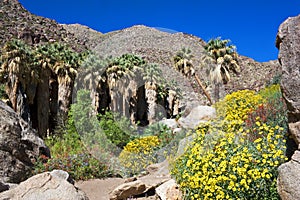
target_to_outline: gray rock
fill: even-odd
[[[43,154],[50,157],[49,149],[45,145],[42,139],[38,137],[36,132],[20,117],[11,108],[1,101],[0,102],[0,167],[0,181],[11,183],[18,183],[25,180],[30,174],[32,169],[33,163],[38,157],[39,155]]]
[[[300,120],[299,122],[293,123],[289,123],[289,131],[292,137],[298,146],[300,143]]]
[[[179,127],[178,126],[178,125],[176,120],[174,119],[163,119],[165,120],[161,120],[159,123],[166,125],[167,127],[173,130]]]
[[[179,125],[184,128],[189,129],[194,129],[201,123],[206,122],[216,117],[216,112],[215,108],[208,106],[198,106],[194,108],[193,108],[189,115],[185,117],[181,117],[178,121]]]
[[[299,200],[300,198],[300,192],[299,188],[300,182],[300,175],[299,177],[300,171],[300,151],[296,151],[294,155],[292,156],[292,160],[279,166],[278,170],[279,174],[278,173],[277,188],[278,192],[282,200]]]
[[[29,200],[37,199],[50,200],[66,200],[64,199],[73,200],[89,200],[85,193],[79,190],[72,184],[66,180],[69,176],[67,173],[60,170],[57,170],[52,172],[47,172],[40,174],[34,176],[21,183],[16,187],[10,190],[0,193],[0,199],[12,200],[16,199]]]
[[[185,148],[195,139],[195,135],[191,135],[187,137],[182,139],[182,141],[181,139],[178,145],[177,156],[178,156],[182,155],[185,151]]]
[[[293,122],[300,121],[300,92],[299,94],[300,88],[300,53],[299,55],[300,47],[300,25],[299,27],[300,19],[300,15],[296,17],[290,17],[281,24],[279,28],[276,40],[276,45],[279,50],[279,54],[278,58],[280,63],[282,67],[282,73],[281,86],[285,100],[286,100],[289,111],[289,122]]]

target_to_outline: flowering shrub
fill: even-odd
[[[121,153],[120,152],[119,159],[121,164],[125,169],[125,175],[133,175],[137,174],[147,167],[147,166],[156,162],[155,150],[159,147],[160,144],[159,139],[157,136],[147,136],[133,140],[126,145]]]
[[[219,119],[202,125],[196,130],[195,138],[191,145],[187,148],[185,153],[174,161],[171,173],[179,184],[183,192],[186,199],[279,199],[276,188],[277,171],[277,167],[286,160],[285,153],[285,136],[286,130],[274,121],[264,116],[269,114],[253,115],[262,106],[266,106],[269,99],[248,90],[236,92],[229,95],[216,107],[219,115]],[[251,126],[245,122],[249,115],[255,117],[251,122]],[[272,111],[266,110],[267,113]],[[284,115],[287,113],[280,113]]]
[[[107,165],[94,158],[90,154],[86,153],[78,154],[69,155],[67,154],[56,157],[50,159],[46,157],[40,157],[38,161],[35,163],[35,167],[34,174],[36,174],[57,169],[63,170],[69,173],[71,177],[75,180],[85,180],[95,178],[101,178],[106,177],[111,175],[110,171]]]

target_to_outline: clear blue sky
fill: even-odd
[[[78,23],[86,25],[94,29],[104,33],[111,31],[129,27],[134,25],[141,24],[152,27],[159,27],[166,28],[195,35],[207,41],[211,38],[220,36],[224,39],[230,39],[237,47],[238,53],[252,58],[258,61],[266,61],[276,59],[278,52],[275,46],[275,40],[278,28],[281,23],[290,16],[295,16],[300,14],[300,0],[249,0],[245,1],[239,0],[216,0],[212,1],[206,0],[133,0],[83,0],[79,1],[73,0],[20,0],[23,6],[31,12],[35,14],[53,19],[61,23]]]

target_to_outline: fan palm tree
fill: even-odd
[[[183,48],[181,51],[177,52],[177,53],[173,59],[174,63],[174,66],[176,70],[182,73],[186,76],[193,76],[196,80],[198,84],[201,88],[211,104],[213,103],[209,94],[206,90],[200,79],[195,72],[195,70],[192,63],[192,58],[195,57],[191,54],[191,50],[186,48]]]
[[[220,97],[220,90],[221,84],[225,84],[229,82],[230,80],[230,76],[229,72],[232,71],[235,73],[239,73],[240,71],[240,67],[238,64],[238,57],[236,51],[236,47],[233,45],[229,45],[230,41],[231,40],[221,40],[220,36],[218,38],[209,40],[206,46],[205,45],[205,49],[209,57],[215,64],[212,66],[215,66],[210,69],[210,77],[213,84],[214,90],[214,95],[216,102]]]
[[[74,81],[77,75],[77,70],[80,64],[79,54],[75,52],[65,45],[60,43],[51,43],[46,45],[47,53],[45,54],[50,63],[51,70],[57,81],[58,85],[58,94],[57,98],[58,106],[58,113],[65,117],[66,117],[71,103]]]
[[[81,58],[83,61],[79,70],[78,77],[76,83],[77,90],[78,89],[85,89],[91,91],[92,105],[93,105],[96,112],[101,112],[105,110],[108,106],[109,102],[109,95],[107,89],[108,88],[106,80],[107,80],[105,71],[108,64],[106,61],[99,56],[92,52],[89,52]]]
[[[230,77],[229,72],[230,70],[236,73],[238,73],[240,70],[237,59],[236,47],[233,45],[229,45],[230,41],[231,40],[222,40],[219,36],[218,38],[209,40],[206,46],[205,45],[205,49],[209,56],[215,60],[217,65],[215,67],[219,69],[212,69],[213,74],[214,73],[220,73],[212,76],[217,77],[222,79],[223,83],[225,84],[230,81]]]
[[[36,87],[39,77],[39,71],[33,63],[33,56],[31,47],[27,45],[21,40],[13,40],[6,43],[2,49],[1,62],[0,77],[0,81],[6,84],[6,93],[7,93],[13,109],[23,117],[26,121],[30,120],[29,112],[28,103],[32,104],[35,95]]]
[[[157,97],[158,95],[157,90],[161,81],[162,81],[161,75],[162,73],[161,69],[155,64],[146,64],[144,68],[143,78],[145,82],[145,91],[146,101],[148,106],[148,110],[147,111],[148,115],[147,115],[149,123],[151,124],[155,122],[155,116],[157,108]]]
[[[126,110],[126,99],[121,95],[125,95],[125,90],[124,86],[128,86],[129,82],[141,68],[141,64],[142,66],[144,64],[144,60],[137,56],[132,54],[125,54],[121,56],[110,60],[107,70],[106,71],[107,80],[110,91],[111,101],[112,99],[111,106],[111,110],[115,112],[122,111],[124,115],[127,115]]]

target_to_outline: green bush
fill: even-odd
[[[143,134],[145,136],[157,136],[159,140],[161,148],[167,145],[174,139],[174,135],[172,131],[167,125],[159,123],[155,123],[148,126],[147,127],[144,131]]]
[[[127,143],[134,139],[135,139],[136,135],[137,135],[136,130],[131,124],[129,120],[125,117],[120,116],[119,114],[106,111],[105,114],[101,114],[99,115],[100,121],[100,127],[101,129],[109,140],[118,147],[122,149]]]
[[[226,96],[224,100],[217,106],[218,120],[214,120],[200,126],[196,131],[194,140],[191,145],[187,148],[184,154],[176,159],[172,165],[172,173],[180,187],[186,199],[279,199],[276,188],[277,172],[277,167],[287,159],[285,155],[286,148],[285,146],[286,128],[279,126],[284,124],[284,122],[270,117],[270,112],[275,112],[278,107],[273,107],[265,113],[258,113],[259,107],[269,105],[271,97],[278,95],[281,91],[273,87],[267,88],[259,94],[249,91],[239,91]],[[286,115],[285,109],[277,110],[282,115]]]
[[[0,99],[8,98],[7,97],[5,90],[5,85],[4,84],[0,84]]]
[[[50,148],[51,158],[42,157],[37,160],[33,173],[35,174],[55,169],[60,169],[66,171],[70,174],[73,179],[78,180],[84,180],[94,178],[101,178],[113,175],[114,173],[112,169],[110,169],[110,163],[108,163],[108,160],[96,158],[91,153],[91,146],[87,147],[87,143],[82,139],[86,139],[86,135],[79,135],[78,130],[84,131],[84,128],[82,127],[75,126],[75,120],[78,124],[82,123],[86,129],[86,127],[91,128],[91,132],[93,130],[93,126],[92,121],[85,121],[77,116],[76,118],[74,117],[75,113],[78,114],[76,106],[80,108],[83,106],[81,110],[82,114],[86,114],[83,108],[88,109],[85,111],[89,111],[89,107],[84,107],[84,101],[82,102],[80,101],[85,99],[83,97],[79,102],[72,107],[70,111],[68,121],[66,126],[59,127],[55,130],[56,134],[48,137],[45,140],[46,145]],[[87,93],[83,92],[78,95],[82,97]],[[87,124],[89,122],[92,124]]]

